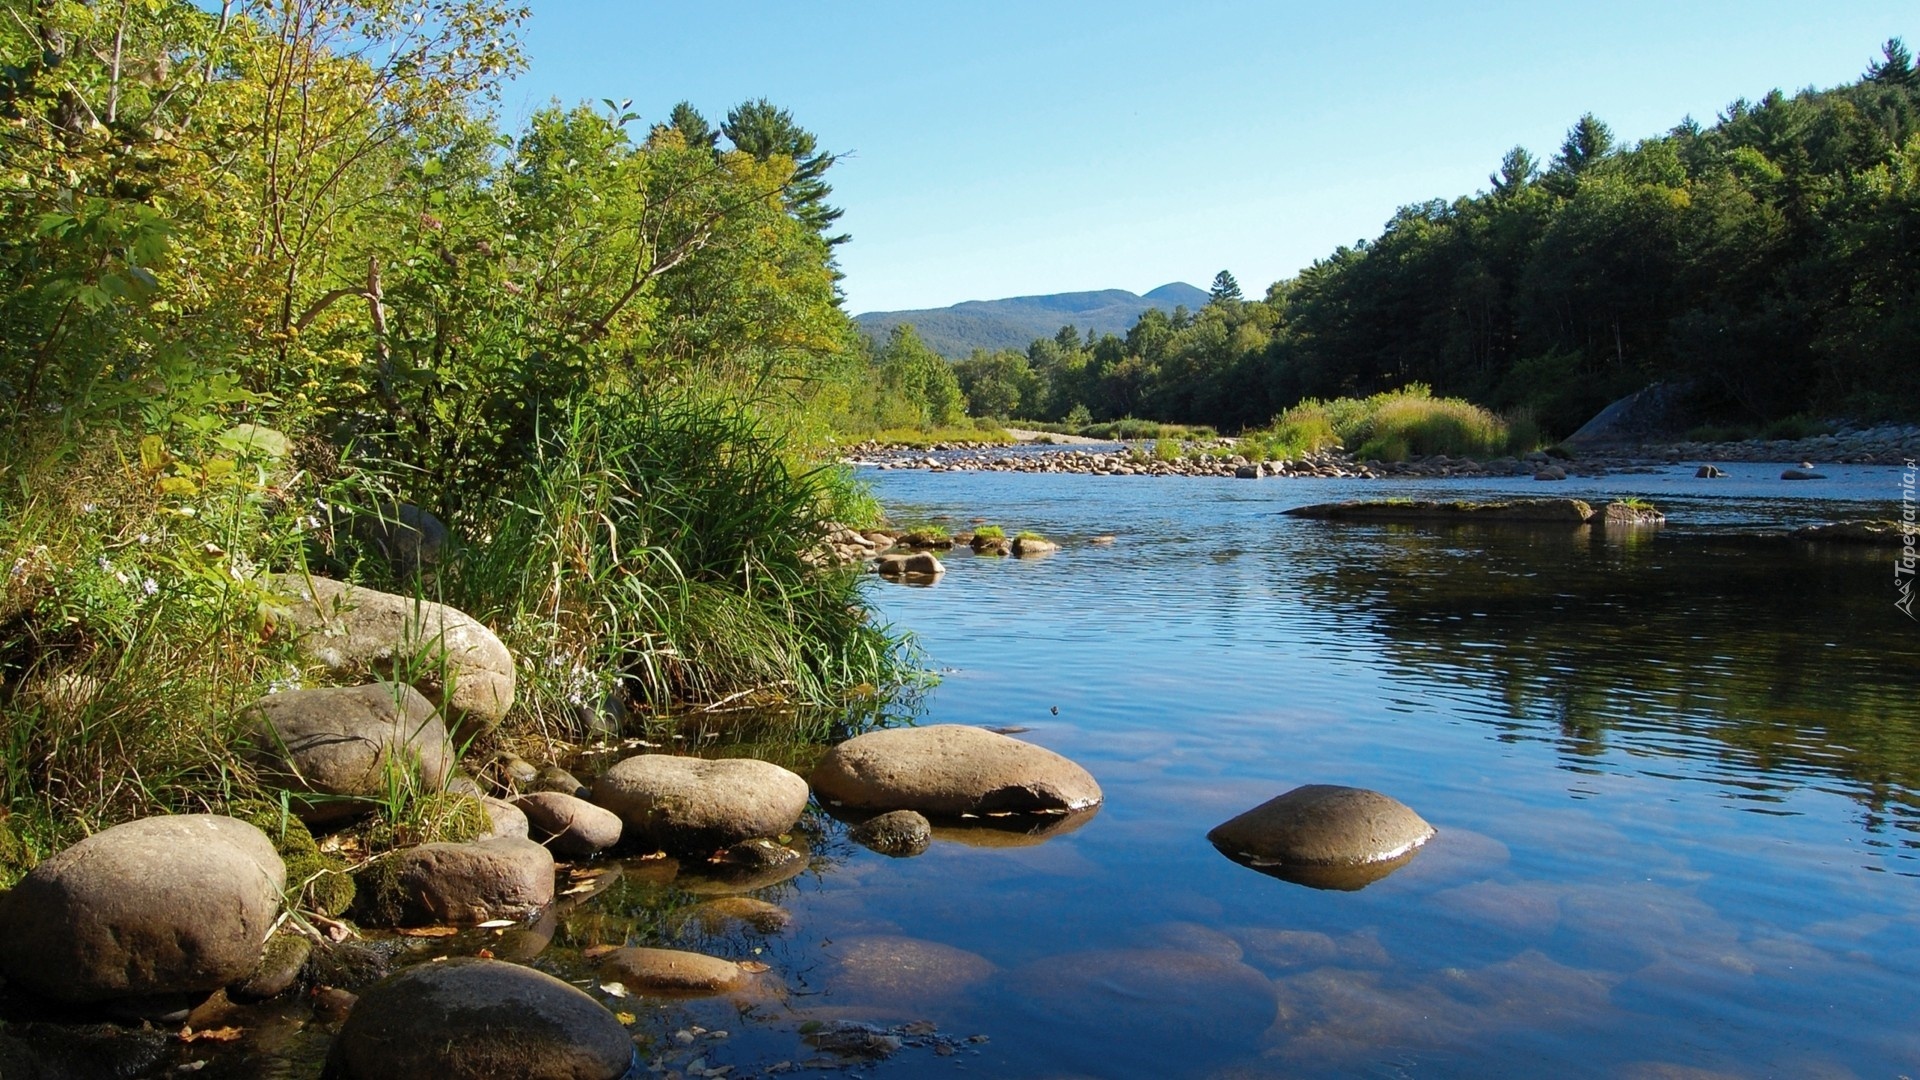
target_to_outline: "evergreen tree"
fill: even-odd
[[[1538,169],[1535,159],[1524,147],[1516,145],[1504,155],[1499,172],[1489,176],[1495,196],[1505,198],[1516,194],[1537,177]]]
[[[1614,141],[1612,131],[1590,112],[1582,115],[1568,133],[1548,175],[1549,187],[1556,194],[1569,198],[1577,188],[1578,180],[1613,149]]]
[[[1210,289],[1210,304],[1217,304],[1229,302],[1239,302],[1243,300],[1242,292],[1234,276],[1228,271],[1223,269],[1215,276]]]
[[[667,126],[678,132],[689,147],[711,149],[716,147],[720,132],[715,131],[703,115],[688,102],[684,100],[674,105],[670,112]]]
[[[1882,47],[1883,60],[1870,63],[1866,77],[1870,80],[1882,84],[1909,87],[1920,85],[1920,69],[1915,68],[1911,54],[1900,38],[1896,37],[1886,42]]]
[[[818,149],[816,136],[797,125],[789,112],[762,98],[740,104],[729,112],[720,129],[735,148],[763,161],[778,154],[792,159],[795,169],[785,198],[789,212],[821,236],[831,248],[850,239],[846,234],[827,236],[827,232],[844,212],[825,201],[832,189],[822,178],[837,159],[834,155]]]

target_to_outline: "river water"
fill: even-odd
[[[1781,483],[1777,466],[1729,466],[1729,480],[1699,481],[1680,468],[1564,484],[1209,480],[1014,474],[875,473],[876,490],[896,520],[981,518],[1063,541],[1060,554],[1032,562],[954,555],[936,587],[876,586],[880,614],[914,633],[943,680],[922,705],[921,721],[1030,726],[1025,737],[1082,762],[1104,786],[1106,806],[1082,828],[1028,847],[942,842],[920,858],[894,861],[826,838],[815,872],[774,892],[796,923],[768,953],[792,996],[749,1012],[763,1058],[809,1018],[925,1019],[954,1034],[986,1036],[947,1059],[912,1047],[861,1074],[1023,1077],[1484,1076],[1897,1076],[1920,1070],[1920,626],[1895,608],[1894,551],[1827,551],[1749,534],[1844,516],[1898,516],[1901,474],[1887,467],[1832,468],[1828,482]],[[1204,839],[1212,825],[1305,782],[1362,785],[1401,798],[1440,830],[1408,867],[1358,892],[1319,891],[1261,875],[1224,859]],[[1671,516],[1667,530],[1621,536],[1592,530],[1332,525],[1280,516],[1288,506],[1353,497],[1470,497],[1490,493],[1649,497]]]

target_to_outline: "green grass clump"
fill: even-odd
[[[1003,527],[996,525],[983,525],[974,530],[973,537],[978,540],[998,540],[1006,538],[1006,533]]]
[[[1513,449],[1516,435],[1527,441],[1537,441],[1540,433],[1530,420],[1518,430],[1490,411],[1460,399],[1434,397],[1425,385],[1412,384],[1402,389],[1365,398],[1309,399],[1284,412],[1269,429],[1243,435],[1241,452],[1250,458],[1293,459],[1335,447],[1351,448],[1356,458],[1395,461],[1438,454],[1485,458]]]
[[[1016,534],[1015,539],[1022,541],[1043,541],[1047,539],[1043,534],[1029,530],[1022,530]]]

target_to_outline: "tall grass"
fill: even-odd
[[[522,710],[545,734],[571,736],[593,710],[635,707],[657,718],[680,708],[739,703],[830,705],[858,689],[900,684],[911,670],[901,637],[868,622],[857,573],[816,569],[809,558],[831,520],[858,516],[870,508],[837,470],[797,464],[751,412],[740,406],[683,395],[575,408],[561,429],[545,434],[513,494],[501,502],[488,539],[453,564],[445,580],[450,602],[502,629],[522,668]]]
[[[1267,429],[1242,436],[1242,452],[1255,457],[1292,459],[1336,447],[1350,449],[1356,458],[1395,461],[1430,455],[1489,457],[1505,452],[1532,449],[1540,434],[1529,417],[1518,417],[1512,424],[1487,410],[1462,399],[1434,398],[1426,385],[1412,384],[1403,389],[1362,398],[1308,399],[1286,411]]]

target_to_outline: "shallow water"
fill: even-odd
[[[733,1065],[736,1079],[811,1060],[872,1077],[1725,1076],[1895,1077],[1920,1071],[1920,731],[1920,626],[1896,610],[1891,551],[1821,550],[1777,538],[1785,527],[1837,517],[1898,514],[1900,473],[1890,468],[1834,468],[1830,482],[1781,484],[1777,467],[1731,465],[1732,479],[1705,483],[1680,468],[1587,481],[1348,482],[877,472],[870,475],[896,520],[983,518],[1064,541],[1061,553],[1032,562],[953,555],[936,587],[872,586],[880,616],[913,631],[944,681],[920,704],[920,721],[1010,726],[1086,765],[1106,790],[1100,813],[1052,837],[948,831],[920,858],[892,860],[850,844],[840,823],[810,815],[806,872],[752,889],[646,859],[594,865],[565,910],[528,929],[411,942],[419,958],[483,949],[573,978],[627,1018],[660,1074]],[[1315,891],[1225,860],[1204,839],[1211,826],[1304,782],[1364,785],[1403,799],[1440,829],[1407,866],[1358,892]],[[1674,521],[1662,532],[1335,525],[1280,516],[1287,506],[1352,497],[1451,497],[1495,493],[1650,496]],[[592,978],[591,948],[671,943],[766,965],[749,993],[683,1003],[617,995]],[[206,1074],[312,1076],[329,1028],[294,1024],[278,1044]],[[889,1059],[849,1063],[809,1044],[838,1021],[867,1021],[905,1040]],[[702,900],[739,893],[780,904],[793,918],[786,930],[757,930],[693,915]]]

